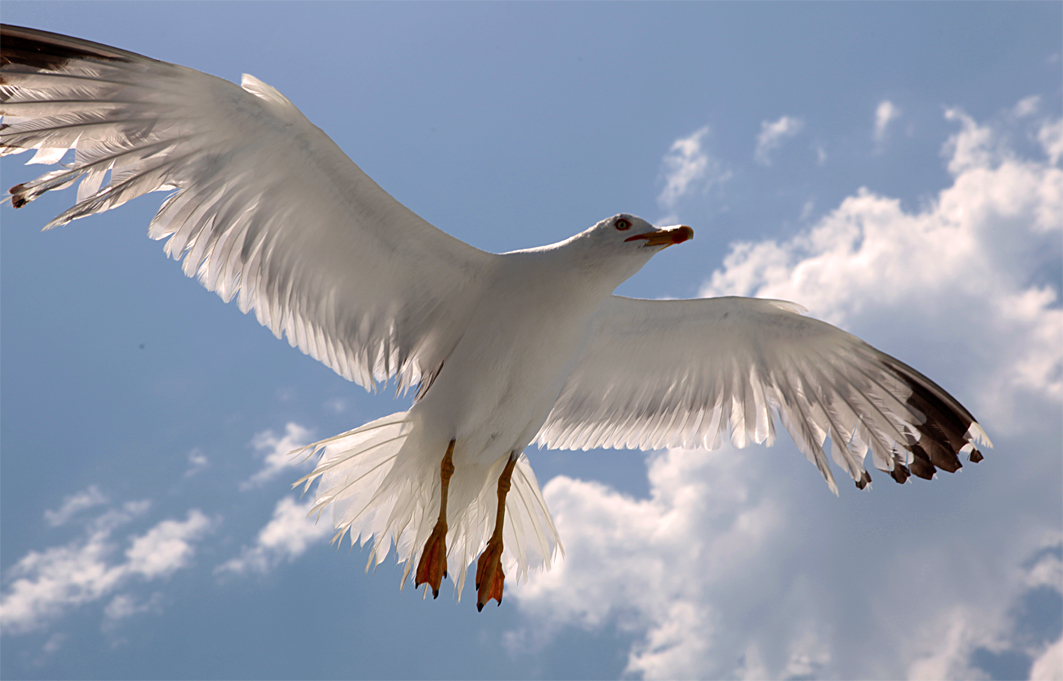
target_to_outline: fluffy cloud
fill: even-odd
[[[142,601],[132,594],[124,593],[116,595],[104,609],[104,614],[110,624],[142,613],[149,612],[160,612],[163,595],[159,592],[154,592],[150,598]]]
[[[190,477],[209,467],[209,461],[205,454],[197,448],[188,453],[189,468],[184,472],[184,477]]]
[[[890,100],[883,100],[876,109],[873,136],[874,141],[879,144],[884,142],[889,124],[900,117],[900,111]]]
[[[1041,96],[1033,95],[1022,100],[1015,105],[1012,110],[1013,115],[1019,118],[1031,116],[1037,113],[1040,107]]]
[[[762,121],[761,131],[758,135],[754,155],[754,160],[763,165],[771,165],[771,153],[779,147],[785,139],[796,136],[803,128],[803,121],[797,118],[788,116],[783,116],[775,122]]]
[[[980,467],[938,480],[897,486],[876,477],[874,493],[823,494],[815,474],[786,442],[771,450],[666,451],[648,458],[649,498],[635,499],[598,484],[557,476],[543,489],[566,547],[566,561],[513,589],[524,624],[508,635],[511,647],[544,647],[567,626],[591,630],[611,625],[631,635],[626,674],[651,678],[695,677],[1004,678],[1055,674],[1059,621],[1042,613],[1061,609],[1063,542],[1058,529],[1060,409],[1063,399],[1063,310],[1060,305],[1061,233],[1063,229],[1063,172],[1055,164],[1052,131],[1058,122],[1033,122],[1046,158],[1019,158],[1005,143],[1008,121],[983,125],[952,109],[946,114],[959,128],[942,147],[953,182],[915,211],[864,188],[791,240],[737,244],[703,288],[703,295],[753,295],[799,301],[815,315],[873,339],[920,341],[901,354],[970,404],[999,446]]]
[[[109,501],[94,484],[84,491],[65,497],[60,508],[54,511],[45,511],[44,516],[50,526],[55,527],[63,525],[80,512],[101,504],[105,504]]]
[[[896,495],[886,501],[870,500],[884,516],[877,518],[855,492],[839,507],[817,485],[813,470],[804,475],[780,475],[778,458],[798,456],[757,447],[741,452],[727,446],[715,452],[671,450],[651,457],[649,464],[650,497],[642,500],[623,495],[599,484],[558,476],[543,490],[566,544],[566,558],[550,572],[536,574],[526,584],[514,586],[514,598],[526,624],[508,635],[509,646],[526,650],[545,645],[567,625],[593,631],[611,622],[635,639],[628,656],[626,675],[647,678],[970,678],[985,677],[978,661],[1016,657],[1029,663],[1044,651],[1046,631],[1028,642],[1016,634],[1028,619],[1019,607],[1025,598],[1044,598],[1037,575],[1046,571],[1041,560],[1016,571],[1038,541],[1030,535],[992,559],[983,557],[968,538],[948,534],[958,519],[950,514],[931,519]],[[902,541],[888,541],[890,528],[904,528]],[[863,523],[850,522],[849,514],[863,515]],[[1046,548],[1059,552],[1058,537]],[[798,472],[803,462],[781,468]]]
[[[627,671],[653,677],[724,676],[728,670],[706,667],[706,663],[730,638],[715,608],[706,606],[718,586],[735,582],[766,544],[774,543],[783,527],[780,505],[750,483],[748,470],[741,467],[729,447],[713,452],[673,450],[653,458],[648,471],[652,497],[634,500],[597,483],[557,477],[543,491],[566,544],[566,558],[550,572],[537,574],[513,591],[520,610],[534,622],[529,629],[511,637],[511,642],[531,638],[527,643],[534,646],[564,623],[589,628],[598,627],[614,616],[623,630],[643,632],[643,637],[631,650]]]
[[[1050,162],[1054,165],[1058,164],[1063,156],[1063,120],[1058,120],[1044,125],[1040,130],[1038,134],[1038,139],[1043,146],[1050,159]]]
[[[1060,681],[1063,677],[1063,638],[1061,638],[1048,648],[1044,652],[1032,665],[1030,675],[1030,681]]]
[[[1045,588],[1030,586],[1040,568],[1016,569],[1030,553],[1031,533],[997,553],[999,536],[980,537],[993,557],[970,536],[955,536],[960,513],[930,519],[894,494],[887,503],[871,502],[882,515],[876,518],[854,492],[840,509],[815,485],[814,474],[782,476],[772,459],[793,454],[755,448],[740,453],[728,447],[715,452],[672,450],[650,458],[650,499],[634,499],[597,484],[558,476],[543,490],[567,546],[567,556],[552,572],[535,574],[527,584],[514,586],[514,598],[526,624],[509,635],[509,646],[526,650],[545,645],[566,626],[595,630],[611,622],[635,639],[628,656],[626,675],[647,678],[986,678],[988,666],[1010,662],[1010,670],[1051,665],[1046,638],[1060,635],[1021,607],[1045,598]],[[1033,628],[1037,636],[1028,641],[1021,632]],[[848,515],[863,516],[863,523],[850,522]]]
[[[251,444],[257,455],[263,457],[263,467],[250,478],[240,484],[240,490],[244,491],[264,485],[286,469],[304,464],[303,459],[290,456],[291,452],[304,446],[310,442],[311,431],[298,424],[289,422],[285,428],[285,434],[279,438],[271,429],[254,435]]]
[[[295,560],[311,546],[331,536],[335,532],[329,519],[317,523],[317,518],[308,518],[309,511],[313,504],[313,498],[302,504],[291,497],[284,497],[277,504],[271,519],[260,531],[253,546],[243,548],[240,555],[217,567],[214,573],[232,573],[241,574],[249,572],[265,573],[282,562]]]
[[[184,521],[164,520],[141,535],[130,537],[129,546],[119,560],[112,559],[118,548],[118,542],[111,537],[116,530],[146,512],[151,504],[146,501],[126,502],[120,509],[108,510],[88,523],[84,535],[64,545],[53,547],[40,552],[31,550],[4,574],[5,589],[0,600],[0,629],[5,634],[21,634],[40,629],[70,609],[108,596],[135,578],[147,581],[163,578],[189,565],[195,552],[194,544],[212,529],[214,523],[197,509],[190,510]],[[111,602],[116,613],[122,610],[122,603]]]
[[[677,220],[676,211],[681,199],[693,193],[707,191],[712,187],[728,180],[732,175],[731,171],[725,169],[720,161],[707,153],[703,147],[703,140],[710,134],[709,127],[705,126],[687,137],[676,140],[663,159],[661,172],[664,182],[664,187],[658,197],[658,205],[666,212],[665,216],[659,219],[659,223],[670,223]]]
[[[945,114],[962,128],[943,145],[954,180],[926,209],[906,212],[897,200],[862,189],[809,230],[785,242],[737,243],[702,291],[702,295],[747,295],[798,301],[818,317],[854,328],[881,326],[891,318],[930,327],[935,321],[967,325],[963,333],[975,334],[987,357],[969,373],[969,382],[983,386],[979,410],[1004,426],[1019,423],[1012,412],[1016,390],[1058,402],[1063,396],[1063,310],[1059,309],[1059,286],[1037,275],[1058,270],[1063,213],[1063,172],[1051,163],[1016,157],[989,126],[980,125],[956,109]]]

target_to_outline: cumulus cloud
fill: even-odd
[[[705,284],[703,295],[752,295],[798,301],[815,315],[875,340],[918,340],[901,355],[969,404],[999,446],[980,467],[937,480],[900,486],[876,478],[873,493],[824,494],[812,470],[787,442],[771,450],[665,451],[648,457],[649,498],[633,498],[600,484],[556,476],[543,489],[566,547],[566,560],[513,589],[523,624],[508,634],[509,646],[524,649],[546,646],[567,627],[595,630],[612,625],[632,638],[625,674],[650,678],[988,678],[1009,678],[1053,674],[1061,632],[1058,617],[1044,615],[1063,609],[1063,543],[1058,526],[1063,355],[1063,320],[1058,273],[1063,265],[1063,171],[1041,158],[1021,158],[1005,144],[1009,131],[979,123],[956,108],[946,114],[958,129],[942,146],[952,182],[920,207],[907,210],[900,201],[863,188],[791,240],[738,243]]]
[[[205,454],[200,449],[196,448],[189,452],[188,457],[189,468],[184,472],[184,477],[190,477],[209,467],[209,461]]]
[[[1055,165],[1059,164],[1061,157],[1063,157],[1063,120],[1058,120],[1049,122],[1042,126],[1038,133],[1038,138],[1042,145],[1048,157],[1051,164]]]
[[[801,119],[788,116],[783,116],[774,122],[765,121],[761,122],[761,131],[758,135],[754,155],[754,159],[759,163],[766,166],[772,164],[771,154],[788,138],[796,136],[803,128],[804,124]]]
[[[1039,95],[1034,95],[1020,100],[1012,110],[1013,115],[1020,118],[1035,115],[1039,109],[1041,99]]]
[[[681,199],[695,193],[704,193],[714,186],[724,182],[732,177],[732,172],[724,168],[722,162],[706,152],[702,143],[710,133],[709,127],[705,126],[687,137],[676,140],[662,161],[661,174],[664,180],[664,186],[657,200],[662,210],[666,211],[666,216],[661,218],[658,222],[667,223],[677,220],[676,211]]]
[[[136,595],[129,593],[117,594],[104,609],[107,625],[112,625],[118,621],[132,617],[138,614],[149,612],[160,612],[163,599],[162,592],[154,592],[148,599],[139,599]]]
[[[556,476],[543,491],[566,544],[566,558],[548,572],[534,574],[528,582],[513,589],[519,609],[532,620],[527,629],[511,634],[510,645],[538,645],[564,623],[594,629],[616,616],[622,629],[644,633],[630,652],[627,671],[653,677],[726,676],[722,669],[707,669],[706,662],[718,649],[727,633],[718,629],[717,613],[705,605],[713,584],[702,577],[711,573],[721,582],[731,581],[764,544],[776,537],[782,525],[779,505],[749,484],[746,471],[740,467],[729,446],[714,452],[673,450],[652,458],[648,472],[651,488],[650,499],[633,499],[598,483]]]
[[[66,635],[61,633],[56,633],[51,636],[42,647],[42,652],[48,655],[53,654],[62,648],[62,645],[66,639]]]
[[[890,124],[895,120],[900,117],[901,112],[890,100],[883,100],[876,108],[873,136],[874,141],[878,144],[882,144],[885,140],[887,131]]]
[[[805,476],[780,474],[777,457],[794,455],[756,447],[742,452],[727,446],[714,452],[670,450],[649,458],[650,497],[638,500],[597,483],[557,476],[543,489],[567,548],[565,559],[550,572],[536,574],[512,591],[525,625],[507,634],[508,645],[525,653],[545,645],[567,626],[594,631],[611,623],[633,639],[624,675],[645,678],[984,678],[991,661],[1015,656],[1029,665],[1043,651],[1043,642],[1021,639],[1023,597],[1042,598],[1029,584],[1034,567],[1015,570],[1036,543],[1028,535],[1003,557],[984,558],[967,537],[954,536],[955,516],[930,518],[895,495],[871,512],[854,492],[840,509],[815,483],[813,470]],[[888,542],[888,527],[903,528],[904,541]],[[864,515],[864,523],[850,523],[847,514]],[[955,603],[959,595],[973,603]]]
[[[21,634],[45,628],[47,624],[75,607],[104,598],[135,579],[149,581],[166,577],[190,564],[195,551],[194,544],[212,529],[214,523],[197,509],[189,510],[185,521],[164,520],[141,535],[130,537],[128,547],[119,559],[115,559],[119,543],[111,537],[116,530],[146,512],[151,504],[146,501],[135,501],[105,512],[89,522],[84,535],[64,545],[52,547],[41,552],[31,551],[6,571],[3,578],[5,588],[0,599],[0,631],[5,634]],[[115,606],[115,613],[122,608],[120,604]]]
[[[955,108],[945,114],[962,128],[943,145],[954,180],[929,206],[917,211],[904,211],[899,201],[862,188],[808,231],[784,242],[735,243],[723,264],[702,290],[702,295],[748,295],[798,301],[815,315],[834,323],[879,324],[889,318],[932,323],[932,317],[958,324],[962,311],[980,310],[979,316],[964,315],[968,326],[983,317],[994,321],[971,330],[993,354],[969,376],[982,386],[982,409],[1002,424],[1017,423],[1008,410],[1016,390],[1030,391],[1034,396],[1059,401],[1063,396],[1063,318],[1058,287],[1031,275],[1058,267],[1063,215],[1063,171],[1046,163],[1014,156],[989,126],[980,125]],[[1009,361],[990,361],[995,357],[1008,357]]]
[[[257,434],[253,438],[251,444],[257,455],[263,457],[263,467],[247,480],[240,483],[240,490],[245,491],[256,487],[260,487],[288,468],[299,466],[305,463],[301,458],[290,456],[291,452],[304,446],[310,442],[311,431],[298,424],[289,422],[285,427],[285,434],[279,437],[271,429]]]
[[[266,573],[284,561],[292,561],[300,556],[313,545],[331,536],[334,531],[330,522],[307,517],[314,500],[300,503],[291,497],[284,497],[277,504],[271,519],[260,531],[253,546],[244,546],[240,555],[216,567],[215,573],[229,573],[242,574],[250,572]]]
[[[333,398],[325,401],[323,405],[325,408],[338,414],[343,413],[347,408],[347,404],[345,400],[340,398]]]
[[[816,145],[814,150],[815,150],[817,158],[817,164],[821,166],[824,165],[827,159],[827,155],[826,151],[822,145]]]
[[[50,526],[55,527],[63,525],[80,512],[101,504],[106,504],[109,499],[93,484],[85,490],[69,496],[65,497],[60,508],[54,511],[48,510],[43,515]]]
[[[971,538],[955,536],[956,516],[929,518],[896,495],[878,506],[879,520],[859,502],[840,507],[808,493],[814,476],[781,476],[772,459],[785,454],[756,448],[742,453],[727,446],[715,452],[672,450],[650,457],[650,498],[637,500],[599,484],[558,476],[543,490],[568,548],[566,558],[550,572],[536,574],[513,592],[525,625],[507,635],[509,646],[526,652],[544,646],[566,626],[595,631],[610,623],[633,638],[624,674],[644,678],[989,678],[1021,678],[1030,667],[1052,665],[1048,646],[1060,632],[1023,607],[1045,600],[1044,588],[1030,587],[1036,567],[1016,570],[1030,550],[1030,536],[991,558]],[[884,530],[903,527],[904,540],[890,542]],[[861,514],[870,525],[849,523],[846,514]],[[1001,543],[979,536],[996,551]]]
[[[1045,650],[1042,654],[1032,665],[1030,675],[1030,681],[1060,681],[1063,677],[1063,638],[1061,638]]]

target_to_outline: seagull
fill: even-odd
[[[727,434],[732,445],[773,444],[778,420],[837,495],[830,459],[864,490],[871,480],[864,457],[899,483],[961,468],[960,454],[977,463],[990,440],[972,415],[946,391],[915,369],[785,301],[734,297],[647,301],[612,294],[659,252],[693,238],[690,226],[657,227],[634,215],[618,213],[556,244],[499,254],[483,252],[437,229],[386,193],[276,89],[247,74],[239,85],[181,66],[71,37],[5,24],[0,35],[0,156],[36,150],[30,163],[57,164],[74,152],[59,168],[10,189],[11,204],[18,209],[45,193],[79,183],[74,205],[44,226],[48,229],[113,208],[151,191],[169,192],[148,230],[187,273],[302,351],[370,391],[389,383],[415,394],[410,408],[301,449],[318,460],[315,469],[295,485],[317,484],[312,515],[331,509],[337,541],[372,542],[367,566],[381,563],[393,547],[405,574],[436,597],[450,564],[458,564],[457,598],[474,559],[478,609],[502,598],[506,573],[519,580],[532,569],[547,569],[564,549],[524,449],[531,444],[565,450],[600,448],[718,448]]]

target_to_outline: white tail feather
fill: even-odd
[[[310,513],[319,515],[331,506],[337,542],[349,532],[351,544],[373,542],[366,568],[382,563],[394,545],[398,562],[405,563],[403,586],[437,520],[440,498],[439,466],[448,442],[430,436],[407,411],[387,416],[342,434],[317,442],[294,453],[322,454],[314,471],[295,483],[304,485],[304,492],[318,478],[317,497]],[[508,456],[501,456],[489,466],[463,462],[460,452],[455,454],[455,470],[448,491],[448,563],[457,569],[456,591],[459,601],[469,566],[482,551],[493,530],[497,502],[496,485]],[[521,455],[514,470],[503,531],[504,568],[511,579],[522,580],[531,569],[550,568],[556,550],[563,552],[556,530],[527,457]]]

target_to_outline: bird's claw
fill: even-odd
[[[438,521],[433,531],[426,543],[420,558],[415,577],[415,589],[423,583],[427,583],[432,588],[433,598],[437,598],[442,578],[447,577],[446,549],[445,540],[447,532],[447,524]]]
[[[478,593],[477,609],[481,612],[485,604],[492,599],[496,599],[500,605],[503,597],[504,573],[501,564],[501,558],[503,547],[501,540],[492,538],[479,558],[477,563],[476,586]]]

